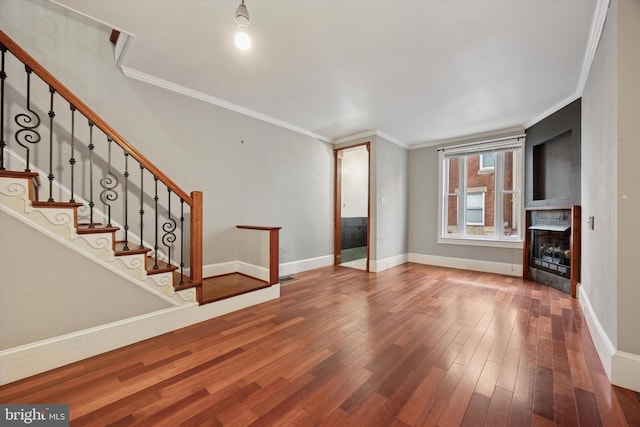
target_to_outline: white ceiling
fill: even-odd
[[[607,6],[599,0],[245,0],[251,19],[250,33],[254,44],[249,51],[239,51],[234,44],[234,12],[240,0],[54,0],[57,3],[94,18],[132,36],[122,64],[127,74],[330,141],[374,129],[403,146],[416,146],[486,132],[531,124],[550,111],[579,96]]]

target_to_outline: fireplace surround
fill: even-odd
[[[579,280],[580,264],[580,206],[573,206],[569,208],[549,208],[545,209],[529,208],[526,215],[527,224],[524,255],[524,273],[526,277],[558,289],[575,297],[577,284]]]

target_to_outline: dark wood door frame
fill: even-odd
[[[366,241],[367,245],[366,262],[366,271],[369,272],[370,249],[370,221],[371,189],[371,165],[370,142],[367,142],[351,146],[340,148],[334,150],[334,208],[334,265],[341,265],[341,231],[342,197],[342,163],[343,151],[362,146],[366,148],[368,154],[367,171],[367,232]]]

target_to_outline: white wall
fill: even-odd
[[[0,234],[2,238],[0,249],[0,350],[6,349],[86,329],[116,321],[172,307],[169,303],[118,276],[114,273],[0,210]],[[61,267],[73,264],[73,272]]]
[[[640,312],[637,307],[640,296],[640,280],[637,273],[637,258],[640,253],[640,225],[637,218],[640,207],[640,172],[637,161],[640,155],[640,60],[637,49],[640,38],[640,3],[634,0],[612,0],[609,9],[602,36],[589,74],[582,101],[582,173],[583,233],[580,301],[585,310],[591,334],[605,369],[614,384],[640,391]],[[595,226],[593,230],[588,229],[586,222],[589,216],[594,216]]]
[[[342,161],[342,178],[341,182],[342,186],[341,192],[342,200],[342,217],[368,217],[368,206],[369,156],[365,145],[354,149],[344,151]]]
[[[137,81],[126,78],[114,64],[112,47],[108,40],[111,30],[44,0],[6,1],[1,2],[0,24],[5,32],[47,68],[130,142],[186,191],[202,190],[204,202],[204,265],[237,260],[236,224],[280,226],[280,260],[284,263],[331,255],[333,251],[333,147],[307,136]],[[172,66],[170,52],[162,52],[160,45],[158,54],[167,56],[167,66]]]

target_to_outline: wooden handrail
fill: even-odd
[[[191,211],[190,222],[190,267],[191,283],[202,284],[202,250],[203,234],[202,221],[203,215],[202,192],[196,191],[189,194],[181,188],[135,148],[124,138],[50,73],[40,64],[10,38],[7,34],[0,30],[0,45],[10,52],[63,98],[72,105],[82,114],[117,144],[143,167],[186,203],[190,206]],[[201,301],[201,290],[199,289],[198,300]]]
[[[190,206],[194,207],[194,201],[191,196],[176,184],[157,167],[136,149],[125,139],[51,74],[31,56],[13,41],[10,37],[0,30],[0,44],[4,45],[14,56],[26,65],[47,84],[51,87],[62,97],[73,106],[96,126],[143,166],[182,199]]]

